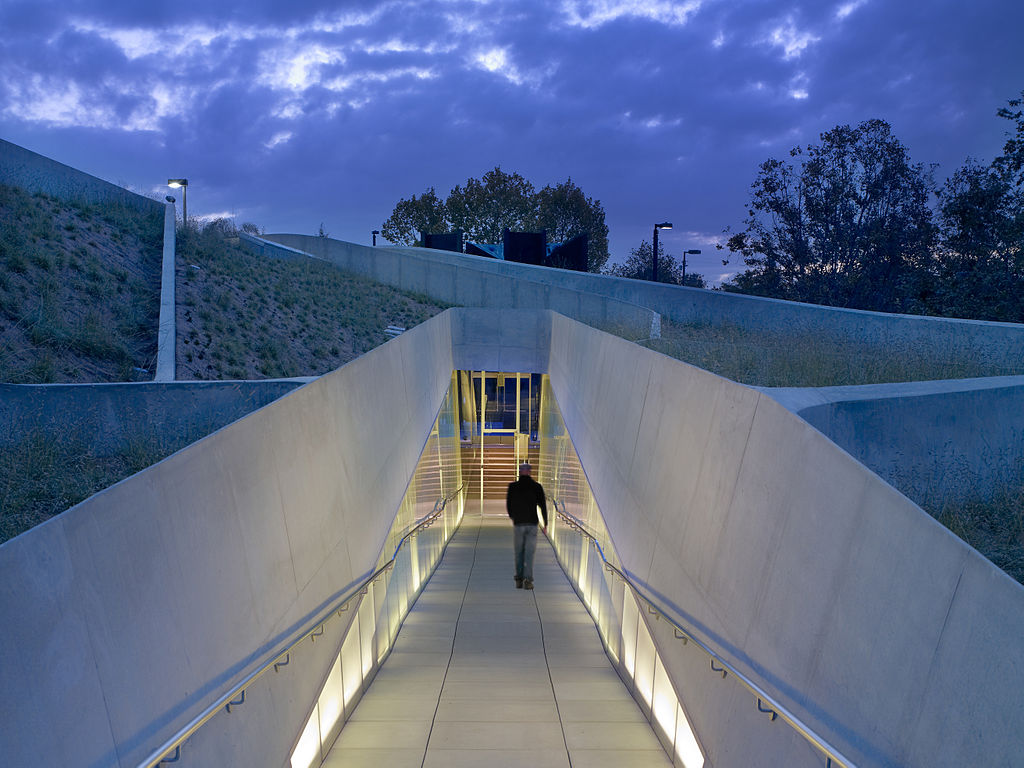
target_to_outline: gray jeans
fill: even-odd
[[[533,581],[533,563],[537,542],[537,525],[514,525],[514,544],[515,578]]]

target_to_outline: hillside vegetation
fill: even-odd
[[[71,204],[41,195],[31,195],[18,188],[0,185],[0,381],[14,383],[93,382],[123,381],[150,378],[156,356],[163,224],[162,214],[144,216],[136,210],[112,205],[103,207]]]
[[[179,243],[177,266],[177,373],[179,379],[251,379],[319,375],[330,371],[388,340],[385,329],[389,324],[409,329],[443,310],[447,306],[427,298],[403,292],[342,271],[327,262],[311,259],[286,260],[256,256],[243,249],[230,222],[216,221],[199,230],[189,228]]]

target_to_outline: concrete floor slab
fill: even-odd
[[[561,571],[546,540],[539,541],[535,571],[536,590],[517,590],[510,576],[511,537],[507,518],[466,517],[434,575],[404,623],[393,650],[344,729],[324,765],[336,768],[370,765],[409,765],[459,768],[463,766],[565,768],[582,765],[623,767],[672,765],[646,719],[607,659],[592,620]]]

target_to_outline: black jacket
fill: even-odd
[[[539,521],[537,511],[538,506],[542,510],[543,518],[542,525],[546,527],[548,517],[547,513],[546,500],[543,487],[529,476],[523,475],[519,480],[509,484],[506,499],[506,507],[508,515],[515,525],[537,525]]]

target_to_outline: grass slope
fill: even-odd
[[[156,357],[163,219],[160,215],[144,217],[135,210],[113,206],[102,207],[70,204],[42,195],[31,195],[19,189],[0,184],[0,381],[15,383],[92,382],[123,381],[149,377]]]
[[[282,260],[253,255],[240,246],[230,224],[216,221],[201,231],[187,231],[178,250],[177,279],[177,374],[179,379],[251,379],[319,375],[330,371],[388,340],[383,330],[390,324],[409,329],[444,310],[447,306],[427,298],[405,293],[341,271],[327,262],[310,259]]]

